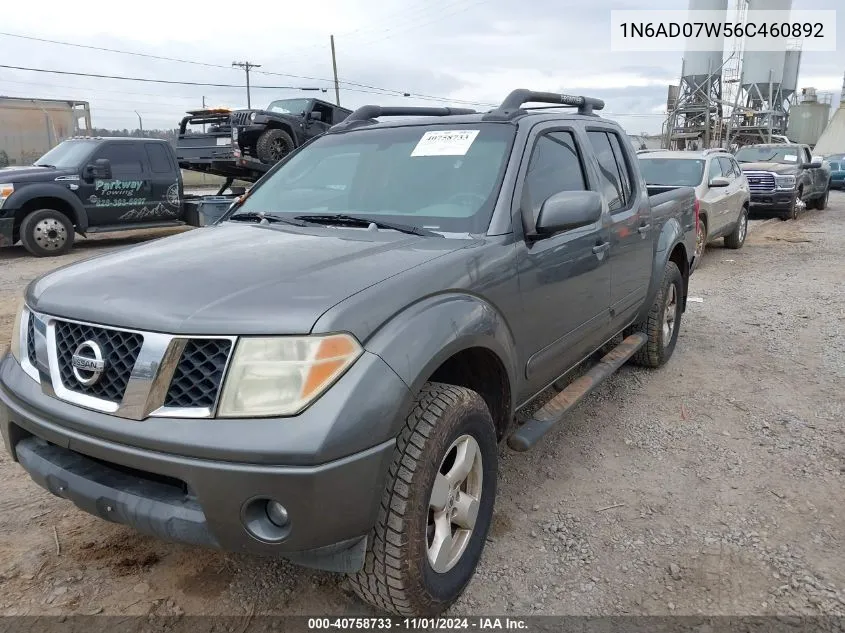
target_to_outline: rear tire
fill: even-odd
[[[266,164],[274,164],[294,149],[294,143],[290,135],[282,129],[272,128],[261,134],[256,143],[256,154],[260,161]]]
[[[379,609],[399,616],[432,616],[441,613],[458,599],[472,578],[483,550],[492,518],[496,491],[498,447],[494,424],[487,406],[479,394],[466,388],[437,383],[427,383],[420,392],[399,436],[376,524],[370,535],[363,569],[350,577],[352,588],[360,598]]]
[[[648,337],[647,343],[631,358],[634,364],[652,368],[657,368],[663,365],[670,359],[675,347],[681,324],[684,282],[680,271],[674,262],[668,261],[665,267],[660,288],[648,314],[643,322],[632,327],[631,331],[644,332]]]
[[[743,207],[736,225],[731,233],[724,238],[724,243],[727,248],[734,249],[738,249],[742,247],[747,236],[748,216],[748,212],[747,208]]]
[[[74,226],[68,217],[62,213],[53,209],[41,209],[30,213],[22,220],[20,227],[20,239],[25,249],[32,255],[36,257],[44,257],[59,256],[65,254],[71,249],[74,239]]]

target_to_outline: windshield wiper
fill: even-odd
[[[304,227],[308,223],[294,219],[288,218],[282,215],[271,212],[262,212],[243,212],[232,215],[226,220],[235,221],[249,221],[258,220],[264,223],[279,222]]]
[[[314,223],[335,224],[344,224],[362,226],[373,224],[379,228],[394,230],[404,233],[412,234],[422,236],[433,236],[442,237],[438,233],[414,226],[386,222],[379,220],[373,220],[365,217],[342,214],[321,214],[316,215],[297,215],[296,219]]]
[[[55,170],[56,166],[55,165],[39,163],[34,163],[34,166],[38,166],[48,168],[54,168]]]

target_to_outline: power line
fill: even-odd
[[[55,70],[7,65],[0,64],[0,68],[45,73],[86,77],[153,83],[175,85],[182,85],[231,88],[245,88],[246,85],[168,80],[160,79],[131,77],[80,72]],[[252,88],[283,90],[321,91],[326,92],[328,88],[314,87],[278,86],[269,86],[259,85]]]
[[[4,32],[0,32],[0,36],[5,36],[73,47],[162,60],[230,70],[232,68],[223,65],[129,51],[107,48]],[[430,95],[425,95],[402,90],[398,90],[347,80],[339,80],[339,84],[372,90],[377,94],[389,94],[441,102],[449,102],[458,104],[488,106],[489,104],[473,101],[452,99]],[[67,71],[51,71],[11,66],[0,65],[0,68],[8,68],[20,70],[31,70],[37,72],[50,72],[71,75],[156,82],[156,83],[218,87],[232,87],[243,88],[246,86],[236,85],[193,82],[179,82],[163,80],[141,79],[135,79],[113,76],[78,73]],[[329,78],[264,71],[254,71],[259,74],[312,81],[318,81],[332,84],[334,80]],[[256,88],[285,89],[303,89],[295,87],[261,86],[252,86]],[[325,93],[326,89],[321,88]]]

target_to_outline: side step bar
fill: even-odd
[[[648,341],[645,333],[636,333],[627,337],[609,352],[593,367],[584,375],[575,380],[534,414],[531,419],[527,421],[509,436],[508,444],[511,449],[521,452],[529,450],[573,408],[599,385],[630,359]]]

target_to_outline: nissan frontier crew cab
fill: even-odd
[[[38,484],[90,513],[164,539],[234,551],[277,555],[303,565],[349,574],[357,594],[380,610],[399,615],[440,614],[463,593],[482,555],[496,499],[498,443],[525,452],[560,424],[569,409],[628,360],[658,368],[672,358],[685,308],[697,226],[693,189],[681,187],[650,196],[622,127],[597,115],[602,100],[519,89],[492,111],[366,106],[281,161],[214,225],[93,258],[43,275],[27,287],[8,353],[0,364],[0,426],[7,450]],[[554,383],[563,390],[520,423],[517,415]],[[570,382],[573,369],[587,372]]]

